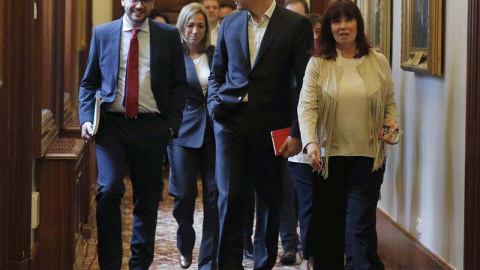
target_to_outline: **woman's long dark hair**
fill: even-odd
[[[354,58],[359,58],[369,53],[369,50],[372,46],[367,39],[365,32],[364,20],[358,7],[352,0],[339,0],[331,3],[324,15],[320,34],[319,38],[315,41],[316,48],[313,52],[313,56],[318,57],[322,57],[329,60],[332,59],[336,59],[337,55],[336,46],[336,42],[333,36],[331,26],[331,22],[336,19],[338,19],[343,15],[346,17],[354,18],[357,22],[357,35],[356,37],[357,53]]]

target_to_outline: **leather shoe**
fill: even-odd
[[[244,254],[246,259],[253,259],[253,244],[251,239],[249,238],[245,238],[244,241]]]
[[[180,255],[179,258],[179,263],[182,269],[187,269],[191,266],[192,262],[192,254],[188,254],[190,255]]]
[[[291,265],[295,263],[296,261],[296,251],[292,249],[286,249],[280,259],[280,262],[285,265]]]

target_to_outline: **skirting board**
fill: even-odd
[[[398,224],[387,214],[382,209],[377,209],[377,220],[378,248],[379,254],[385,264],[386,269],[393,269],[400,270],[407,269],[442,270],[442,269],[455,270],[448,263],[422,244],[414,235],[406,230]]]

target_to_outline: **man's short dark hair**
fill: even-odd
[[[235,10],[234,6],[231,4],[225,3],[221,3],[220,6],[220,8],[223,8],[228,7],[232,9],[233,10]]]
[[[308,5],[309,4],[305,1],[307,0],[286,0],[284,6],[285,7],[286,7],[291,4],[301,3],[304,6],[305,10],[305,14],[309,14],[310,12]]]
[[[157,17],[162,17],[168,25],[169,23],[170,25],[170,22],[167,16],[166,15],[161,13],[156,10],[152,10],[149,17],[153,20]]]
[[[319,15],[314,13],[309,13],[311,14],[306,14],[307,19],[309,20],[312,26],[312,28],[314,27],[317,22],[320,22],[318,23],[322,24],[323,18],[323,17]]]

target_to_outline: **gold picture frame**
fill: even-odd
[[[357,0],[357,4],[363,16],[365,24],[365,31],[371,43],[377,51],[381,52],[391,63],[391,32],[392,18],[391,16],[392,4],[391,0]]]
[[[442,0],[402,0],[402,40],[401,63],[401,68],[406,71],[410,71],[419,73],[442,76],[442,19]]]

